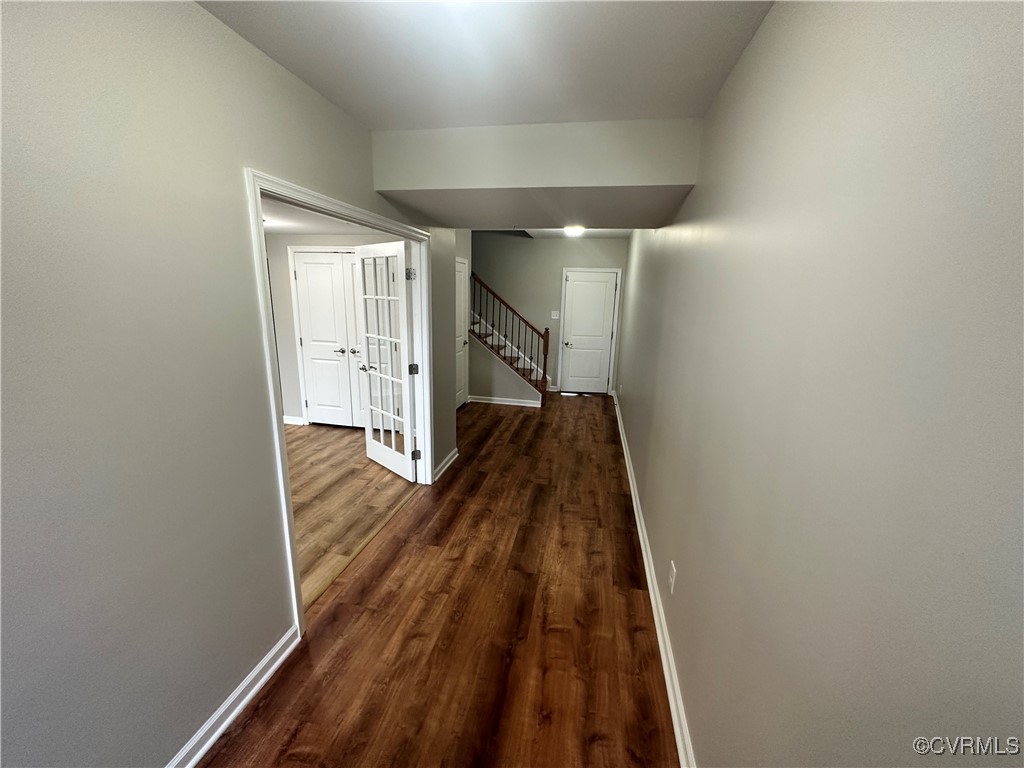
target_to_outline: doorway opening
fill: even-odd
[[[303,613],[422,484],[432,483],[428,244],[428,233],[251,170],[247,170],[254,248],[259,284],[268,380],[273,401],[282,515],[288,544],[296,618],[301,628]]]

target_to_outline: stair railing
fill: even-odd
[[[471,303],[472,311],[471,332],[523,378],[542,394],[542,401],[547,392],[547,368],[550,334],[549,327],[542,331],[532,324],[474,273],[471,282]]]

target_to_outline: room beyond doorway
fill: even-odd
[[[429,335],[429,233],[247,168],[246,175],[268,379],[273,407],[283,521],[287,539],[288,568],[292,579],[295,623],[300,634],[305,629],[304,611],[396,510],[401,499],[418,484],[432,484],[432,394],[430,390],[431,342]],[[367,235],[378,241],[381,236],[398,247],[384,253],[374,244],[357,246],[359,285],[356,311],[362,312],[364,365],[358,369],[368,380],[369,396],[363,398],[366,414],[364,429],[334,433],[331,447],[319,450],[306,467],[292,467],[294,438],[286,433],[298,421],[312,438],[316,429],[306,418],[288,414],[286,375],[298,356],[281,348],[290,335],[281,333],[284,317],[300,327],[289,300],[294,272],[276,280],[271,241],[274,231],[294,236],[318,232],[334,238],[350,234]],[[311,331],[317,339],[328,325],[333,333],[345,327],[335,306],[335,324],[324,317],[312,318]],[[309,526],[300,528],[295,520],[303,502],[312,505]],[[374,473],[385,473],[395,484],[391,493],[380,496],[381,481]],[[292,485],[318,489],[306,499],[292,494]],[[339,393],[352,395],[352,384],[344,391],[342,378],[335,369]],[[334,349],[341,360],[340,344]],[[300,535],[304,554],[300,559]]]
[[[376,297],[385,281],[408,292],[411,283],[395,279],[394,255],[406,249],[406,241],[388,233],[331,218],[264,195],[261,200],[278,364],[281,380],[296,559],[303,611],[310,606],[411,495],[416,486],[413,467],[373,449],[381,447],[403,455],[409,420],[409,389],[396,384],[404,399],[391,396],[392,376],[387,377],[387,388],[369,381],[372,373],[391,374],[399,355],[391,348],[409,344],[409,332],[397,330],[397,302],[388,302],[381,313]],[[367,306],[364,273],[369,270],[373,299]]]
[[[362,429],[312,424],[304,426],[288,425],[285,430],[294,522],[295,543],[304,611],[308,609],[363,548],[405,504],[418,488],[416,484],[395,475],[366,457]]]

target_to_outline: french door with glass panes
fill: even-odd
[[[410,380],[411,305],[406,274],[408,260],[408,245],[404,242],[357,246],[356,255],[360,264],[360,271],[365,341],[359,369],[366,380],[366,435],[367,457],[411,481],[415,479],[414,443],[412,433],[412,402]]]

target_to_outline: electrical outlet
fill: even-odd
[[[556,320],[560,319],[560,311],[556,310],[552,310],[554,311],[551,311],[551,319]]]
[[[670,560],[669,582],[669,586],[670,594],[674,594],[674,587],[676,576],[676,568],[673,561]]]

